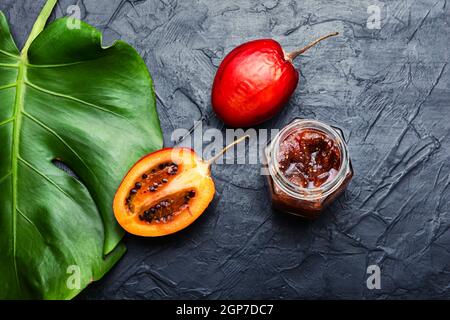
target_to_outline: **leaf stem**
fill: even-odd
[[[46,23],[50,16],[58,0],[48,0],[44,6],[36,21],[28,38],[23,48],[21,53],[22,57],[27,57],[28,50],[30,46],[32,43],[43,30],[45,27]]]
[[[13,121],[12,144],[11,167],[12,199],[11,203],[13,216],[11,221],[12,229],[12,256],[16,282],[19,289],[22,290],[22,285],[20,280],[17,260],[17,213],[19,209],[18,206],[18,172],[19,174],[18,162],[20,158],[19,151],[20,153],[20,142],[22,119],[22,115],[24,107],[25,95],[25,83],[27,71],[28,55],[28,50],[31,44],[42,31],[53,9],[57,2],[57,0],[48,0],[38,17],[26,42],[22,51],[18,65],[17,86],[14,107],[14,113],[11,121]],[[1,51],[3,54],[10,55],[8,52]]]

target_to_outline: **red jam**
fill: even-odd
[[[340,151],[334,140],[329,137],[322,132],[314,129],[306,129],[299,132],[294,132],[281,141],[277,158],[280,170],[287,179],[292,183],[300,187],[307,188],[314,188],[319,187],[325,183],[334,179],[338,173],[341,163],[341,156]]]
[[[321,212],[343,192],[353,176],[353,171],[347,147],[341,130],[315,120],[295,119],[280,131],[267,147],[265,151],[267,163],[269,187],[273,209],[293,214],[309,219],[315,219],[320,216]]]

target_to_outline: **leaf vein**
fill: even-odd
[[[20,66],[17,64],[12,64],[0,63],[0,67],[9,68],[17,68]]]
[[[21,157],[19,155],[18,160],[20,161],[43,178],[46,180],[56,188],[62,193],[69,198],[76,202],[74,198],[63,189],[51,179],[34,166]]]
[[[0,183],[1,183],[6,180],[10,175],[11,177],[12,171],[9,171],[8,173],[1,178],[0,179]]]
[[[12,118],[14,122],[13,126],[11,166],[12,177],[11,181],[12,189],[12,199],[11,203],[12,209],[12,248],[13,246],[12,255],[12,259],[17,283],[19,288],[21,288],[21,284],[18,271],[17,262],[17,197],[17,185],[18,175],[17,160],[19,156],[19,151],[21,119],[21,111],[24,105],[24,91],[23,89],[26,71],[26,68],[21,59],[16,81],[17,87],[14,105],[14,113]],[[25,56],[24,60],[26,60]]]
[[[18,208],[16,208],[18,213],[29,223],[33,226],[43,240],[45,241],[45,238],[39,229],[33,221],[29,218]]]
[[[17,83],[11,83],[13,84],[9,84],[2,86],[0,86],[0,90],[2,90],[10,88],[17,86]]]
[[[87,60],[85,61],[80,61],[68,63],[56,64],[41,64],[43,65],[35,64],[29,64],[26,66],[33,68],[54,68],[70,66],[76,65],[83,64],[89,61],[93,61],[91,60]]]
[[[115,112],[102,107],[92,103],[73,97],[69,95],[58,93],[41,87],[34,84],[29,81],[25,81],[26,84],[35,89],[41,92],[57,97],[66,99],[80,103],[94,108],[114,115],[125,119],[125,117]]]
[[[34,122],[53,135],[58,139],[76,156],[82,163],[91,173],[96,179],[98,182],[98,178],[94,172],[87,164],[84,160],[78,153],[75,149],[71,147],[69,143],[55,131],[42,122],[32,115],[25,111],[23,111],[23,114],[28,118]]]
[[[18,61],[20,58],[20,57],[16,55],[10,53],[6,51],[0,49],[0,53],[4,55],[9,57],[16,58]]]
[[[13,117],[11,118],[4,120],[6,121],[0,122],[0,126],[2,126],[11,122],[14,121],[15,118]]]

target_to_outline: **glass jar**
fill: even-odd
[[[269,186],[273,208],[277,210],[300,216],[309,219],[316,219],[322,211],[343,192],[353,176],[353,170],[346,143],[341,129],[331,126],[315,120],[309,120],[296,118],[279,132],[268,145],[265,150]],[[316,133],[316,137],[326,137],[326,141],[335,148],[340,160],[338,166],[329,179],[317,186],[315,185],[301,186],[289,180],[281,168],[279,156],[281,143],[295,133],[299,138],[301,134],[310,133],[308,132]],[[302,150],[296,150],[296,155],[302,155]],[[326,157],[321,160],[326,162]]]

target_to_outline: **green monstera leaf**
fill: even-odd
[[[145,64],[136,51],[126,43],[119,41],[109,48],[102,47],[100,31],[82,22],[77,30],[72,21],[62,18],[43,28],[57,0],[49,0],[44,7],[21,53],[15,45],[4,15],[0,12],[0,250],[0,299],[70,299],[91,282],[101,278],[125,252],[121,241],[123,232],[115,220],[112,210],[113,197],[122,177],[135,161],[145,154],[162,147],[162,135],[156,110],[152,81]],[[54,165],[55,160],[61,161],[74,172],[77,178]]]

